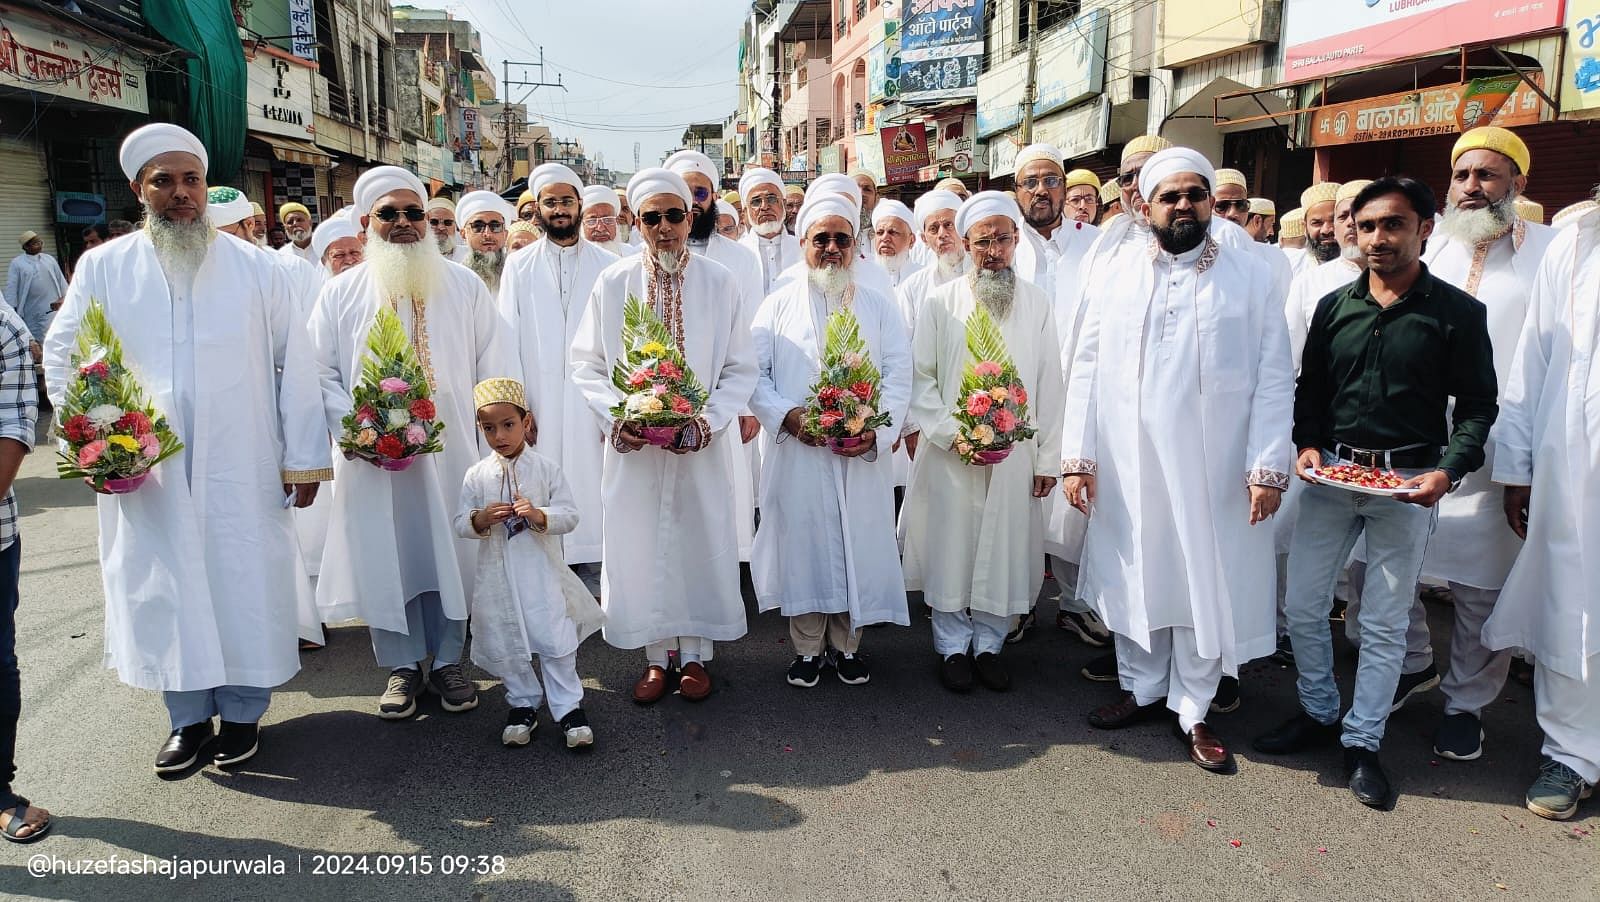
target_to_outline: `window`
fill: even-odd
[[[361,119],[364,108],[365,83],[366,79],[363,67],[364,56],[360,43],[351,43],[349,47],[350,73],[348,84],[350,107],[349,118],[357,123]]]
[[[378,54],[376,61],[377,99],[377,128],[382,133],[389,134],[389,110],[393,104],[391,93],[390,67],[393,62],[393,49],[388,43],[380,39],[377,44]]]
[[[319,48],[318,57],[319,72],[327,80],[329,112],[336,117],[348,119],[350,114],[347,95],[340,72],[337,52],[328,52]],[[314,7],[315,24],[320,44],[324,47],[336,47],[330,0],[316,0]]]
[[[1040,36],[1066,24],[1078,14],[1081,9],[1081,0],[1030,0],[1038,5],[1037,16]],[[1029,0],[1025,0],[1019,5],[1018,44],[1024,47],[1029,38]]]
[[[986,72],[990,70],[996,54],[1002,49],[1000,45],[1002,37],[998,30],[994,27],[997,3],[992,0],[984,6],[983,17],[984,51],[981,60],[981,71]]]

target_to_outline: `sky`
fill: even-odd
[[[501,97],[528,104],[530,119],[548,124],[556,138],[580,139],[591,157],[599,154],[610,169],[633,171],[633,143],[639,142],[642,166],[658,163],[665,151],[678,147],[685,127],[692,122],[723,121],[733,110],[737,101],[739,29],[749,12],[750,0],[694,0],[685,4],[656,0],[402,0],[414,6],[448,10],[455,18],[470,21],[478,30],[497,83],[504,78],[502,60],[537,61],[543,45],[545,66],[542,80],[538,67],[511,67],[514,80],[555,81],[557,74],[568,90],[541,87],[529,94],[527,88],[500,89]]]

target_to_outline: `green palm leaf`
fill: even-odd
[[[997,363],[1008,369],[1013,366],[1003,337],[998,326],[984,305],[979,303],[966,321],[966,334],[968,350],[974,362],[988,361]]]

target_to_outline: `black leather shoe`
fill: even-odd
[[[1313,719],[1302,710],[1276,728],[1257,737],[1252,743],[1252,747],[1263,754],[1282,755],[1297,753],[1313,747],[1333,744],[1342,733],[1342,725],[1338,721],[1324,725]]]
[[[1391,787],[1376,752],[1363,748],[1345,748],[1345,772],[1349,788],[1358,801],[1367,806],[1386,811],[1391,801]]]
[[[200,751],[213,740],[213,728],[209,719],[202,722],[174,730],[159,751],[156,760],[154,769],[157,774],[167,774],[185,771],[194,765],[198,759]]]
[[[1090,712],[1087,718],[1090,725],[1099,729],[1118,729],[1169,716],[1169,712],[1164,699],[1145,705],[1139,705],[1132,692],[1126,692],[1119,701],[1102,706]]]
[[[996,691],[1006,691],[1010,689],[1011,683],[1009,672],[997,653],[984,653],[976,656],[973,666],[978,680],[991,690]]]
[[[223,720],[221,724],[212,761],[219,767],[225,767],[241,763],[254,756],[258,749],[258,725],[254,723],[236,723]]]
[[[970,692],[974,685],[974,678],[972,660],[966,653],[956,653],[943,658],[940,665],[940,681],[948,690],[958,693]]]

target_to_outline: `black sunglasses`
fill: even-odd
[[[483,221],[479,220],[468,224],[468,227],[472,232],[480,234],[486,230],[491,233],[501,233],[504,229],[503,223],[499,221]]]
[[[397,221],[402,215],[410,222],[420,222],[426,217],[426,213],[421,207],[413,206],[400,210],[388,206],[377,209],[374,214],[381,222],[390,223]]]
[[[1231,210],[1235,209],[1243,211],[1247,211],[1249,207],[1249,201],[1245,199],[1237,200],[1218,200],[1214,203],[1214,207],[1218,212],[1225,213]]]
[[[681,224],[687,217],[689,212],[680,208],[674,208],[666,211],[651,211],[638,214],[638,218],[644,225],[652,227],[659,225],[663,219],[672,224]]]
[[[1186,198],[1192,204],[1199,204],[1206,200],[1210,195],[1206,189],[1198,187],[1193,187],[1184,191],[1170,191],[1164,192],[1157,196],[1157,200],[1162,204],[1168,206],[1174,206]]]
[[[1126,173],[1122,173],[1117,176],[1117,183],[1124,188],[1133,186],[1136,183],[1142,168],[1136,169]]]
[[[811,237],[812,244],[819,249],[828,247],[830,243],[842,250],[850,248],[854,242],[854,238],[849,233],[819,233]]]
[[[455,219],[450,219],[430,218],[428,221],[431,226],[438,227],[442,226],[453,227],[455,224]]]

